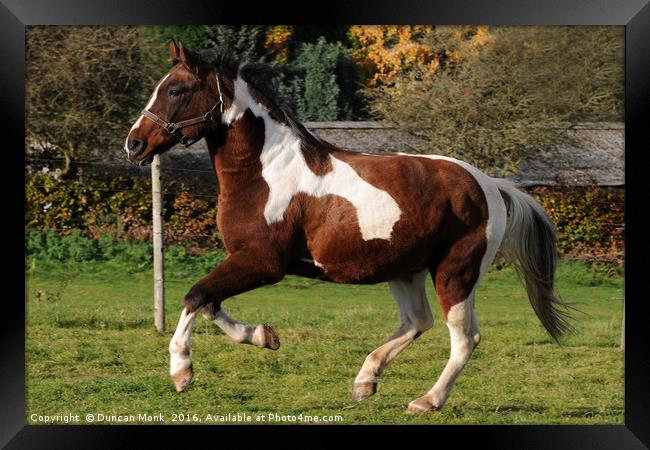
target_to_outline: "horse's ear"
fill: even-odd
[[[197,57],[188,49],[186,49],[180,40],[178,46],[180,62],[190,70],[190,71],[194,72],[198,75],[200,68],[200,63]]]
[[[169,62],[173,65],[174,65],[179,62],[179,48],[174,39],[172,38],[169,43]]]

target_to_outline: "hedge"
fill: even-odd
[[[118,241],[151,240],[151,199],[150,180],[123,176],[111,177],[94,176],[87,178],[62,181],[43,172],[28,177],[26,185],[26,227],[28,231],[49,231],[65,236],[78,229],[84,236],[99,239],[104,235],[111,235]],[[623,263],[624,253],[624,190],[614,188],[557,186],[553,187],[535,187],[527,189],[548,212],[556,226],[561,254],[566,258]],[[166,180],[163,204],[165,243],[185,246],[189,254],[200,254],[223,247],[216,225],[216,192],[178,181]]]
[[[152,235],[151,218],[151,184],[149,179],[124,176],[105,177],[96,175],[62,181],[46,173],[39,172],[27,178],[25,190],[26,200],[26,227],[28,231],[52,231],[59,235],[67,235],[79,229],[84,236],[98,239],[103,235],[113,236],[119,241],[133,241],[150,240]],[[198,188],[179,181],[165,180],[163,198],[164,237],[166,244],[184,245],[192,255],[223,247],[216,225],[216,203],[217,193],[204,188]]]

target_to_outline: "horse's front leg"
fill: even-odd
[[[254,325],[241,322],[229,316],[223,308],[218,308],[215,303],[210,303],[203,308],[201,312],[204,318],[213,322],[232,339],[236,342],[246,344],[250,344],[262,348],[267,348],[273,350],[277,350],[280,346],[280,341],[278,336],[271,326],[264,324],[260,324]]]
[[[184,299],[184,307],[176,330],[169,345],[170,359],[170,374],[178,392],[184,391],[193,379],[193,370],[190,357],[191,349],[191,337],[194,320],[201,309],[208,306],[207,310],[211,315],[216,315],[220,309],[221,302],[228,297],[265,285],[274,283],[282,279],[284,272],[281,265],[276,258],[270,258],[268,253],[239,252],[231,255],[225,261],[192,287]],[[263,325],[259,332],[265,335],[259,337],[253,332],[251,338],[257,343],[266,345],[267,331]],[[235,331],[238,327],[231,318],[228,322],[225,313],[220,316],[222,325]],[[269,334],[269,347],[273,345]]]

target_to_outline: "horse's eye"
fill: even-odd
[[[169,92],[169,96],[176,96],[180,95],[181,91],[179,90],[170,90]]]

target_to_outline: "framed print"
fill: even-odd
[[[25,222],[9,216],[6,223],[12,249],[26,264],[5,263],[13,291],[6,296],[3,341],[2,415],[0,441],[7,448],[116,448],[139,438],[184,442],[225,432],[236,439],[267,438],[297,432],[305,440],[366,434],[381,436],[385,429],[403,439],[477,439],[493,448],[643,448],[648,445],[648,356],[644,290],[644,164],[650,91],[650,8],[647,1],[489,2],[336,2],[316,9],[198,2],[3,1],[3,118],[19,152],[5,145],[7,214],[25,213]],[[572,261],[555,267],[557,251]]]

